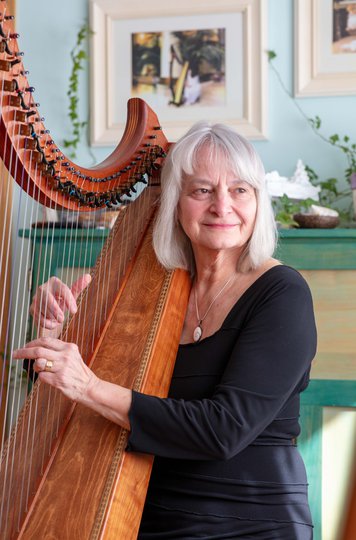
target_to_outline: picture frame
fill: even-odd
[[[356,49],[352,50],[356,45],[356,35],[350,37],[349,44],[340,42],[342,45],[336,50],[335,43],[335,20],[336,12],[340,9],[346,10],[347,6],[351,6],[356,3],[342,0],[326,2],[322,0],[295,0],[295,97],[356,95]]]
[[[190,106],[176,107],[165,104],[151,106],[157,114],[168,140],[174,143],[195,121],[206,120],[220,122],[233,126],[243,135],[250,139],[265,139],[267,135],[267,77],[268,61],[266,52],[267,0],[193,0],[182,0],[178,2],[171,0],[152,0],[148,3],[138,0],[90,0],[90,27],[93,32],[91,39],[90,94],[90,137],[92,146],[105,146],[116,145],[121,139],[126,121],[127,100],[132,96],[132,35],[144,32],[160,32],[165,35],[182,30],[194,30],[210,28],[226,28],[226,66],[224,81],[225,102],[216,106],[203,104],[203,100]]]

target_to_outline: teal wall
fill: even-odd
[[[61,0],[60,2],[17,0],[17,26],[21,35],[20,44],[25,53],[24,63],[30,71],[29,80],[36,89],[36,98],[41,104],[41,112],[46,119],[46,123],[58,145],[64,137],[69,136],[70,127],[65,114],[67,104],[66,95],[70,68],[69,55],[76,38],[76,32],[87,16],[88,8],[88,0]],[[322,179],[332,176],[342,178],[346,163],[342,154],[319,139],[312,131],[278,83],[275,75],[270,69],[266,83],[269,95],[268,102],[268,117],[269,131],[268,140],[254,143],[264,162],[266,170],[278,169],[282,175],[292,175],[298,157],[315,169]],[[293,20],[293,0],[268,0],[268,47],[277,53],[275,64],[290,92],[293,87],[293,43],[294,39]],[[356,141],[356,95],[343,97],[319,97],[298,99],[298,102],[308,116],[313,117],[317,114],[323,120],[322,131],[326,137],[335,133],[348,134]],[[81,107],[83,118],[87,117],[89,111],[87,85],[87,74],[83,74],[82,97]],[[90,165],[93,159],[86,148],[82,147],[79,152],[77,162],[83,165]],[[97,161],[103,159],[111,149],[96,148],[92,150]]]

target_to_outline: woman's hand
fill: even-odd
[[[72,284],[70,288],[66,285],[57,277],[52,277],[45,283],[38,288],[32,302],[30,308],[30,312],[36,324],[42,331],[42,335],[44,335],[43,329],[47,330],[47,334],[58,336],[62,328],[66,311],[72,314],[76,313],[77,309],[76,301],[79,295],[87,286],[91,280],[90,274],[85,274]]]
[[[99,379],[85,363],[82,358],[77,345],[73,343],[68,343],[52,337],[42,337],[28,343],[23,347],[13,352],[13,359],[26,359],[34,360],[34,369],[38,374],[40,380],[58,389],[67,397],[92,409],[112,421],[130,430],[129,415],[132,398],[131,390],[115,384]]]
[[[22,348],[14,351],[13,358],[18,359],[27,358],[34,361],[33,369],[37,372],[40,380],[60,390],[65,396],[74,401],[81,401],[85,400],[86,392],[89,386],[95,384],[97,378],[84,362],[82,358],[77,345],[73,343],[68,343],[52,337],[42,337],[28,343]]]

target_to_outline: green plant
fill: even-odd
[[[312,202],[328,207],[336,207],[340,214],[342,219],[346,221],[350,220],[352,210],[351,179],[352,175],[356,173],[356,143],[352,142],[348,135],[341,136],[336,133],[326,138],[321,131],[322,122],[319,116],[312,118],[308,117],[286,87],[278,71],[273,62],[277,55],[274,51],[268,49],[267,53],[269,64],[283,90],[292,101],[301,115],[306,121],[316,135],[326,143],[339,149],[345,155],[347,162],[347,166],[344,172],[344,178],[348,184],[347,188],[340,190],[338,188],[339,182],[337,178],[331,178],[321,181],[316,173],[308,164],[306,168],[310,180],[313,185],[318,185],[321,189],[319,202],[313,201]],[[288,220],[293,224],[293,214],[288,211],[296,213],[304,210],[309,207],[311,203],[306,204],[305,200],[298,204],[290,202],[284,199],[279,206],[277,204],[277,212],[281,212],[287,224]],[[349,208],[341,211],[337,204],[343,199],[350,199]]]
[[[88,59],[87,46],[88,37],[93,33],[85,22],[78,31],[76,43],[71,52],[72,67],[69,82],[69,88],[67,92],[69,99],[68,116],[70,120],[72,128],[72,135],[70,139],[64,139],[63,143],[65,148],[72,150],[68,157],[75,158],[76,156],[76,151],[84,129],[88,123],[87,119],[84,121],[80,120],[78,109],[79,99],[79,73],[84,69],[85,63]]]
[[[293,219],[294,214],[307,211],[309,207],[317,202],[312,199],[308,198],[300,202],[298,201],[292,200],[285,194],[282,196],[277,198],[272,201],[276,220],[279,225],[284,228],[293,227],[299,227],[298,223]]]

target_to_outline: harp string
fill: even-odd
[[[25,504],[24,501],[28,495],[26,476],[28,476],[31,471],[32,463],[31,457],[33,452],[34,438],[33,434],[31,434],[29,422],[21,434],[21,435],[25,437],[21,459],[26,466],[24,468],[24,473],[21,479],[20,488],[17,493],[17,502],[21,507]],[[34,253],[35,245],[33,241],[32,244],[29,237],[29,241],[27,244],[27,262],[25,268],[27,269],[32,268],[34,259]],[[23,315],[25,319],[24,327],[25,326],[23,334],[28,337],[29,333],[29,323],[28,312],[31,299],[28,295],[26,306],[23,310]],[[39,216],[40,208],[39,204],[32,204],[31,207],[30,223],[37,222]],[[29,386],[29,375],[27,371],[27,376],[25,380],[22,378],[19,379],[20,383],[19,395],[22,395],[23,391],[22,384],[25,383],[25,391]],[[19,527],[19,519],[18,517],[17,530]],[[37,200],[35,192],[34,194],[34,199]],[[26,223],[25,219],[23,226],[25,227]],[[27,197],[27,201],[30,201],[29,197]],[[22,343],[18,343],[19,346]]]
[[[38,471],[44,473],[54,441],[58,436],[63,415],[60,411],[63,398],[61,393],[51,388],[45,392],[45,387],[37,382],[34,386],[36,390],[27,402],[30,413],[20,425],[19,431],[14,430],[5,446],[2,440],[2,462],[0,467],[6,468],[0,477],[5,479],[1,506],[0,529],[5,533],[9,530],[19,529],[24,511],[28,510],[34,492],[34,478]],[[40,208],[39,204],[28,207],[29,196],[23,205],[25,195],[22,189],[19,196],[20,202],[16,228],[15,249],[20,244],[20,267],[33,268],[36,241],[40,241],[45,268],[37,268],[36,284],[40,281],[40,275],[48,275],[54,251],[55,227],[38,227]],[[92,330],[92,339],[84,339],[84,333],[79,334],[84,322],[88,317],[88,293],[84,292],[79,300],[79,323],[76,327],[76,333],[72,330],[69,336],[71,340],[76,341],[83,352],[83,356],[88,360],[96,345],[99,331],[111,308],[115,294],[109,286],[112,277],[114,245],[113,241],[109,239],[108,247],[100,258],[92,274],[97,276],[95,320]],[[93,253],[93,239],[99,237],[92,227],[85,230],[78,228],[79,212],[75,219],[66,221],[64,231],[62,261],[62,277],[69,286],[74,280],[74,270],[71,266],[75,258],[74,250],[79,246],[79,259],[85,262],[83,271],[92,265]],[[149,189],[143,189],[143,192],[134,204],[126,202],[126,209],[120,211],[122,238],[130,238],[133,243],[139,242],[144,221],[141,217],[152,203],[152,198],[148,196]],[[29,174],[22,168],[21,188],[25,179],[27,193],[38,201],[44,199],[41,190],[45,182],[43,167],[31,164]],[[11,344],[11,350],[24,342],[24,334],[29,334],[28,310],[30,299],[28,298],[16,302],[14,318],[21,312],[20,319],[21,332],[10,336],[7,325],[6,342]],[[6,411],[10,410],[11,424],[20,411],[20,396],[24,393],[23,386],[30,386],[30,378],[27,374],[26,385],[23,378],[19,377],[17,392],[11,394],[11,405],[6,401]],[[115,256],[117,289],[121,287],[126,269],[129,250],[128,242],[121,241],[119,264]],[[20,137],[6,139],[6,145],[11,143],[11,139],[17,142],[11,146],[9,170],[16,172],[20,164],[19,156],[24,151],[18,147]],[[35,228],[30,227],[27,248],[24,239],[19,240],[20,223],[19,218],[21,214],[25,229],[27,218]],[[14,484],[14,464],[15,454],[19,457],[24,471],[20,483]],[[20,281],[16,281],[16,274],[12,271],[10,293],[12,301],[20,293]],[[69,327],[72,317],[68,317],[62,335],[64,339],[68,338]],[[11,376],[11,372],[21,370],[20,362],[13,366],[10,362],[8,381]],[[35,451],[41,432],[48,434],[45,439],[41,439],[40,452]],[[73,174],[64,169],[63,174],[66,180],[73,181]],[[51,206],[58,210],[58,190]],[[140,172],[141,167],[139,163],[133,170],[134,177]],[[36,334],[35,324],[31,324],[31,338]],[[107,190],[115,189],[115,181],[109,183]],[[26,175],[36,179],[32,187]],[[155,153],[148,150],[148,162]],[[16,513],[9,506],[16,506],[21,509]],[[55,169],[62,177],[62,166]],[[47,404],[43,404],[42,394],[46,396]],[[57,415],[49,414],[53,409],[58,410]],[[8,244],[6,259],[10,261]],[[133,132],[135,127],[133,122],[130,128]],[[10,204],[12,220],[13,208]],[[29,151],[31,163],[32,151]],[[45,315],[50,306],[46,306]],[[44,149],[46,142],[41,142]],[[67,258],[70,264],[64,263]],[[13,168],[13,160],[17,160]],[[132,220],[133,214],[137,219]]]
[[[112,257],[114,246],[111,244],[109,249],[105,255],[106,258],[102,258],[96,270],[100,274],[102,275],[108,265],[108,257]],[[27,430],[29,442],[31,448],[30,457],[28,461],[38,466],[38,462],[33,461],[32,457],[34,446],[36,440],[35,431],[30,428]],[[43,411],[38,409],[35,400],[34,403],[34,408],[35,424],[42,426],[44,421],[43,418]],[[30,483],[27,479],[27,485],[21,490],[22,492],[19,503],[21,505],[25,503],[21,502],[26,499],[26,508],[28,507]],[[134,205],[130,205],[131,214],[134,210],[135,204],[137,209],[137,204],[141,210],[145,203],[146,195],[148,190],[145,191]],[[135,230],[134,236],[136,239],[143,224],[138,219],[134,224]],[[123,261],[120,265],[120,269],[118,273],[119,282],[120,284],[123,275],[125,266]],[[46,241],[44,242],[48,244],[49,235],[53,236],[53,230],[47,229],[45,234],[42,230],[41,232],[45,235]],[[123,226],[128,230],[130,226],[127,220],[127,213],[125,210],[123,220]],[[67,230],[69,238],[73,237],[73,233],[75,234],[79,229],[72,231],[68,230],[71,226],[67,225]],[[50,448],[50,444],[46,444],[46,448]],[[96,329],[100,321],[98,319],[98,323],[95,327]],[[18,516],[18,523],[20,522],[20,518]],[[47,245],[47,250],[51,250]],[[26,448],[27,441],[24,447]],[[7,524],[6,527],[11,526]],[[96,330],[92,333],[95,334]],[[29,473],[28,478],[31,476]],[[120,251],[122,257],[122,251]]]
[[[16,348],[22,344],[24,338],[28,335],[28,314],[31,297],[23,295],[23,299],[22,306],[20,306],[20,313],[21,313],[19,326],[20,330],[17,340]],[[19,452],[21,461],[25,461],[27,456],[27,452],[29,444],[29,429],[21,431],[18,443],[21,452]],[[26,391],[26,379],[23,378],[20,372],[20,376],[14,379],[18,381],[19,387],[17,391],[17,407],[14,415],[14,419],[18,416],[20,409],[22,397]],[[30,268],[33,260],[33,249],[31,246],[31,242],[28,242],[24,259],[20,258],[20,267]],[[23,475],[20,482],[19,488],[17,492],[17,499],[16,504],[23,505],[24,494],[26,486],[26,477]],[[37,219],[40,209],[38,203],[37,205],[31,204],[30,209],[29,222],[31,223]],[[30,199],[28,195],[26,198],[26,209],[28,209]],[[23,221],[23,227],[27,221],[27,216],[25,213]],[[22,370],[22,365],[17,361],[17,368]],[[20,524],[18,518],[16,525],[17,530]],[[22,246],[24,246],[24,242],[22,242]],[[12,463],[14,463],[14,459],[12,459]],[[31,462],[29,466],[31,470]],[[14,515],[12,519],[16,519]],[[12,524],[12,528],[14,528],[14,524]]]
[[[5,407],[5,419],[7,416],[9,407],[10,407],[10,426],[14,420],[16,404],[17,400],[17,410],[19,407],[19,399],[16,400],[16,393],[19,395],[16,388],[16,381],[18,381],[19,364],[16,361],[14,365],[10,359],[8,365],[8,376],[7,385],[9,390],[11,381],[14,380],[14,391],[12,392],[11,403],[9,406],[9,392],[7,391]],[[13,265],[11,275],[9,276],[10,282],[9,305],[12,305],[15,287],[16,291],[15,300],[19,299],[19,289],[20,281],[18,278],[16,287],[15,271],[16,273],[15,265]],[[9,317],[6,330],[5,339],[5,350],[9,352],[9,357],[14,348],[15,333],[11,331],[11,324],[10,326],[11,317]],[[13,461],[11,461],[11,465],[9,470],[9,461],[7,456],[5,464],[5,480],[3,484],[3,490],[5,493],[8,483],[11,486],[13,474]],[[20,212],[17,213],[16,220],[14,250],[16,257],[19,244]],[[10,169],[15,155],[14,169],[16,172],[18,166],[16,149],[11,146],[10,161]],[[24,215],[27,216],[27,199],[23,196],[24,191],[20,190],[19,195],[19,206],[22,210],[22,201],[24,198]],[[19,258],[19,264],[21,267],[23,256],[23,244],[21,244]],[[19,301],[15,302],[14,320],[16,320],[19,305]],[[13,207],[11,204],[10,221],[12,223]],[[24,175],[21,176],[21,187],[23,188]],[[17,126],[13,126],[13,135],[16,135],[15,130]],[[8,183],[10,183],[10,173],[8,173]],[[1,506],[1,515],[3,512],[3,503]],[[7,525],[7,513],[6,515],[6,527]],[[10,257],[8,252],[7,257]],[[13,371],[13,364],[15,368]]]
[[[108,288],[109,286],[107,276],[110,275],[111,266],[113,249],[113,243],[111,246],[105,253],[105,257],[100,260],[98,271],[100,277],[99,280],[101,285],[107,289],[104,298],[106,298],[106,304],[104,312],[104,318],[107,318],[108,304]],[[139,205],[140,207],[138,214],[139,216],[144,200],[147,199],[145,192],[138,199],[135,206]],[[137,238],[139,231],[139,219],[135,221],[136,231],[134,235]],[[83,341],[80,340],[80,336],[77,335],[76,341],[82,350],[83,348]],[[70,241],[73,230],[74,229],[76,234],[80,231],[76,223],[76,227],[71,227]],[[98,329],[97,326],[100,321],[97,321],[94,327],[93,337],[97,333]],[[126,228],[126,220],[124,216],[123,228],[124,230],[124,239],[127,235],[125,230]],[[123,274],[123,260],[120,264],[119,276]],[[60,401],[62,398],[60,393],[56,392],[56,395]],[[57,419],[57,426],[56,435],[58,434],[59,416]],[[82,312],[84,319],[86,314],[86,306]],[[89,230],[88,228],[87,237],[87,242],[88,244]],[[91,350],[86,352],[86,354],[93,351],[93,345]],[[100,289],[97,297],[100,298]],[[77,327],[79,332],[80,323]],[[63,337],[66,339],[66,332]],[[86,263],[84,263],[84,267],[87,267]],[[71,282],[74,279],[72,275]],[[65,234],[66,238],[69,235]],[[123,249],[119,252],[122,253]]]
[[[1,238],[0,263],[0,268],[2,272],[2,279],[3,287],[0,310],[0,324],[1,336],[5,335],[4,342],[6,342],[7,326],[5,315],[6,297],[6,287],[8,276],[9,255],[10,245],[10,234],[5,235],[8,231],[6,225],[11,218],[10,191],[10,185],[9,176],[5,174],[7,172],[3,163],[1,161],[1,171],[3,178],[1,178],[0,187],[0,201],[5,203],[3,206],[5,209],[3,217],[4,220]],[[2,404],[5,387],[6,371],[7,355],[5,347],[1,352],[2,356],[2,367],[0,393],[0,404]],[[1,95],[3,92],[4,84],[4,80],[1,81]],[[0,108],[0,113],[2,113],[2,101],[1,99]],[[2,442],[4,439],[4,430],[2,430]],[[4,185],[6,190],[5,197],[4,196]],[[4,413],[4,419],[7,417]],[[3,446],[1,443],[1,450]]]
[[[13,335],[11,350],[16,346],[17,348],[23,342],[25,337],[28,333],[28,311],[30,298],[23,295],[22,306],[20,305],[16,293],[16,308],[13,320],[17,320],[17,309],[19,305],[20,316],[19,329],[17,339],[17,343],[15,346],[15,335]],[[20,400],[23,393],[23,378],[18,376],[18,371],[22,367],[16,362],[14,381],[18,381],[19,388],[14,387],[13,400],[13,404],[15,403],[16,390],[17,392],[17,404],[15,412],[13,406],[11,408],[11,416],[10,425],[18,415],[20,407]],[[21,243],[21,249],[19,267],[28,269],[32,266],[34,255],[34,242],[29,241],[27,245],[27,252],[24,256],[24,242]],[[27,453],[29,442],[30,430],[27,428],[24,441],[24,431],[22,430],[20,436],[20,440],[18,441],[15,434],[13,444],[13,456],[18,443],[20,447],[19,453],[21,460],[26,460]],[[19,207],[23,218],[22,228],[26,227],[29,202],[30,200],[28,192],[29,188],[27,182],[27,197],[24,197],[25,201],[25,212],[23,212],[22,198],[23,190],[20,191]],[[32,204],[30,210],[29,223],[38,222],[38,217],[40,210],[39,204]],[[21,504],[23,498],[25,479],[25,475],[21,480],[21,489],[16,492]],[[20,224],[18,219],[16,234],[16,244],[18,243]],[[15,151],[16,161],[15,170],[17,169],[18,163],[18,147]],[[10,491],[12,480],[14,459],[12,459],[12,466],[10,478]],[[17,283],[17,289],[19,292],[20,282],[19,277]],[[33,198],[37,201],[36,193],[33,193]],[[37,165],[35,165],[35,174],[37,177]],[[27,173],[23,172],[23,178]],[[31,471],[31,462],[29,468]]]
[[[10,259],[10,250],[11,246],[10,239],[8,237],[6,253],[6,275],[5,279],[10,281],[9,301],[9,305],[11,305],[14,293],[15,283],[15,274],[16,272],[15,265],[13,265],[9,276],[7,275],[8,267],[7,263]],[[11,331],[11,317],[8,318],[5,330],[5,340],[4,349],[9,358],[14,347],[13,346],[14,335]],[[16,221],[14,254],[16,255],[19,242],[18,241],[18,236],[20,213],[18,213]],[[12,361],[9,361],[8,379],[7,384],[9,389],[13,365]],[[7,414],[9,406],[9,394],[7,394],[5,408],[5,418]],[[15,393],[13,396],[10,412],[10,423],[11,423],[13,411]],[[9,219],[12,223],[13,213],[13,205],[10,205],[10,212]],[[10,186],[10,174],[7,172],[7,185]],[[14,152],[11,147],[11,153],[10,162],[12,164]],[[23,191],[20,191],[20,204],[23,196]],[[8,189],[6,205],[10,204],[9,203],[8,197],[9,191]],[[16,302],[15,311],[15,317],[18,306]],[[27,212],[26,201],[25,203],[25,213]],[[17,372],[17,363],[15,363],[15,369]],[[21,253],[20,255],[20,265],[21,263]],[[18,298],[18,290],[16,295]]]

